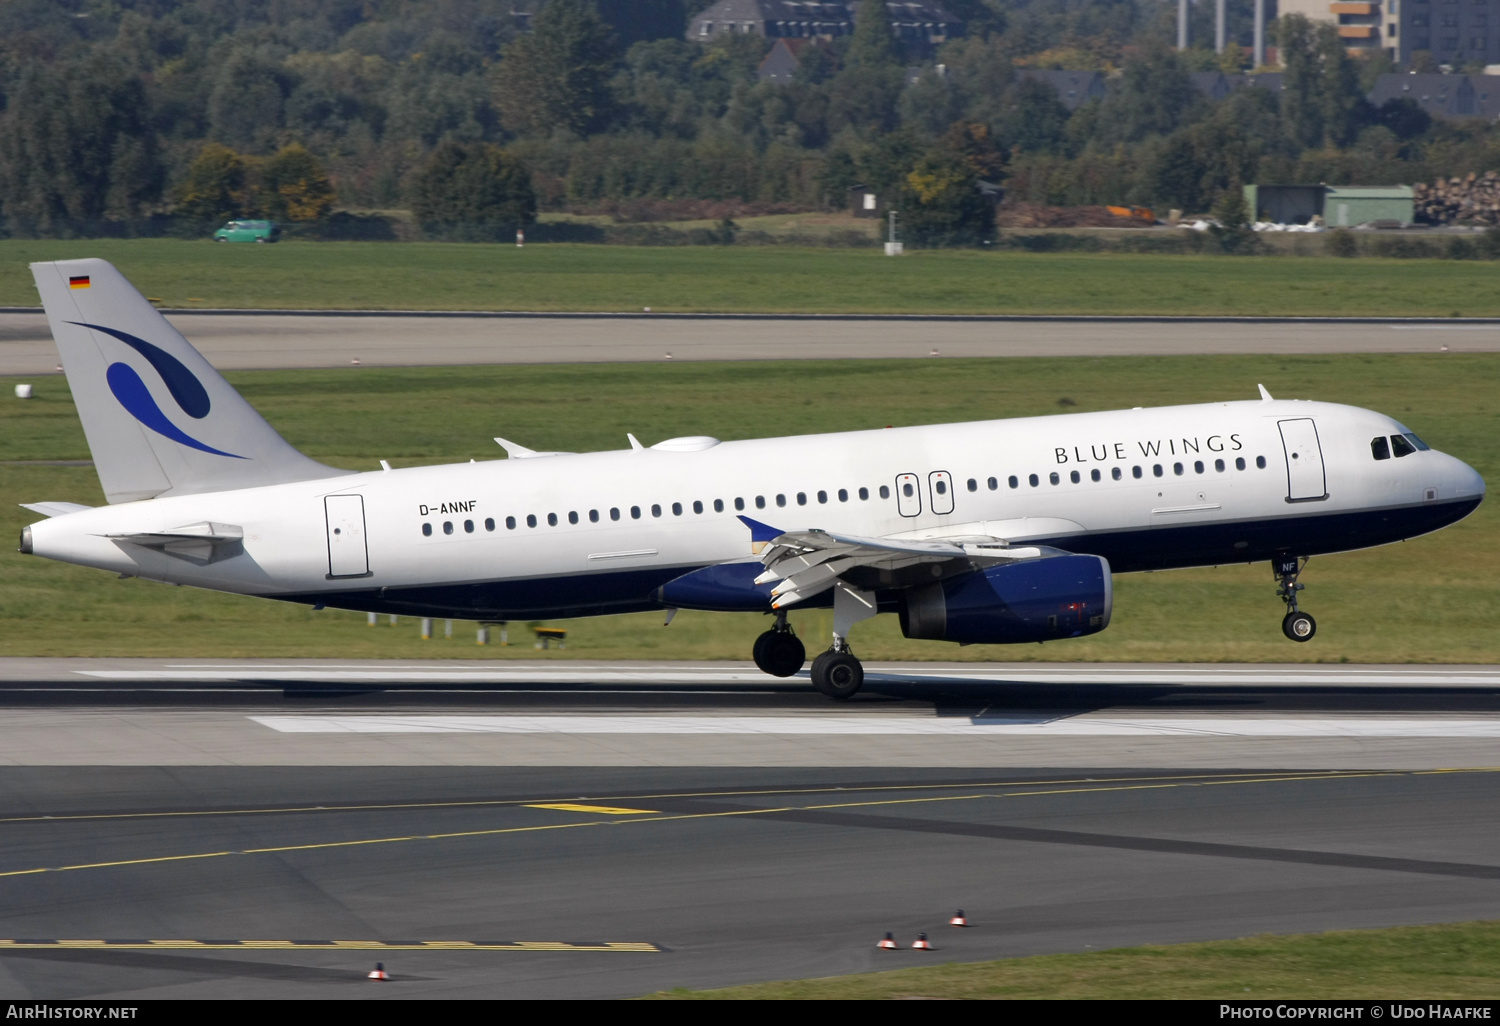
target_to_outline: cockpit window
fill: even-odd
[[[1390,439],[1394,456],[1398,458],[1410,455],[1417,451],[1415,447],[1408,441],[1406,436],[1398,434],[1392,436]]]
[[[1371,440],[1371,448],[1374,459],[1379,460],[1385,460],[1389,459],[1391,455],[1388,441],[1386,437],[1382,436],[1378,436]]]
[[[1404,433],[1404,437],[1409,441],[1420,451],[1428,451],[1431,447],[1410,431]]]

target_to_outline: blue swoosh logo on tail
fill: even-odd
[[[172,423],[157,405],[145,383],[132,367],[123,363],[114,363],[107,368],[106,377],[110,390],[125,409],[142,424],[169,439],[198,450],[217,455],[241,459],[246,458],[214,448],[187,435]]]
[[[199,421],[207,416],[211,408],[210,399],[204,386],[180,360],[160,348],[138,337],[110,327],[82,322],[68,322],[105,333],[123,342],[141,354],[159,374],[173,398],[186,414]]]

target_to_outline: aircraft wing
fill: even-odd
[[[739,518],[752,528],[752,541],[766,544],[759,554],[766,569],[755,579],[756,585],[777,582],[771,593],[773,608],[782,609],[817,596],[832,588],[841,579],[866,590],[915,587],[983,567],[1059,554],[1060,550],[1039,546],[1008,546],[1001,538],[972,538],[916,541],[855,536],[815,530],[782,532],[744,517]]]

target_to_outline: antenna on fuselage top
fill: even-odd
[[[1259,393],[1263,402],[1268,402],[1273,401],[1273,397],[1268,391],[1263,384],[1258,384]]]

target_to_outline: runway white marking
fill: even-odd
[[[811,715],[803,716],[637,716],[631,715],[525,716],[253,716],[248,719],[282,733],[355,734],[499,733],[523,734],[862,735],[1025,736],[1171,736],[1209,738],[1386,738],[1431,737],[1500,739],[1500,718],[1260,717],[1175,717],[1135,718],[1015,716],[975,719],[964,717],[923,717],[874,714],[862,716]]]
[[[179,664],[162,669],[122,670],[74,670],[80,676],[119,681],[264,681],[406,683],[516,683],[597,684],[620,683],[773,683],[772,679],[750,667],[676,666],[672,668],[544,667],[401,667],[383,668],[293,665],[183,666]],[[1425,668],[1364,668],[1355,666],[1258,669],[1239,667],[1232,668],[1010,667],[939,668],[867,666],[866,678],[868,682],[941,681],[1083,684],[1198,685],[1412,685],[1431,686],[1480,685],[1500,687],[1500,670]]]

